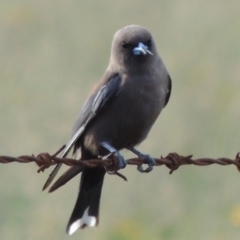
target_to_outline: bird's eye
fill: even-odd
[[[129,44],[125,43],[127,42],[122,42],[122,47],[126,49],[127,48],[129,47]]]
[[[150,47],[152,46],[152,39],[150,38],[147,42],[147,46]]]

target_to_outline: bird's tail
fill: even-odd
[[[99,209],[101,193],[104,177],[106,170],[102,167],[97,167],[95,168],[85,168],[82,173],[81,180],[80,189],[76,203],[71,216],[69,222],[67,226],[67,233],[70,235],[80,228],[89,227],[93,227],[98,225],[99,217]]]

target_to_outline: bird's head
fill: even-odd
[[[157,54],[155,44],[152,37],[150,32],[145,28],[135,25],[131,25],[117,31],[113,39],[111,57],[111,61],[116,62],[124,66],[131,65],[132,63],[136,64],[144,62],[153,60]]]

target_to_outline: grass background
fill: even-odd
[[[138,149],[157,157],[175,151],[184,155],[192,154],[196,157],[234,157],[239,150],[240,88],[240,8],[239,1],[215,0],[191,1],[163,0],[93,1],[79,0],[58,1],[14,0],[1,0],[0,14],[0,155],[19,156],[17,155],[45,152],[53,153],[68,140],[73,124],[90,89],[103,73],[108,64],[112,37],[116,30],[130,24],[138,24],[147,27],[153,34],[159,51],[169,71],[173,81],[173,90],[169,104],[163,112],[146,140]],[[125,240],[129,239],[174,240],[209,239],[213,240],[230,239],[239,239],[240,231],[240,192],[239,188],[240,176],[234,167],[213,166],[204,168],[188,166],[182,168],[170,175],[165,167],[155,169],[149,174],[140,174],[132,166],[121,172],[128,177],[128,183],[115,176],[106,176],[102,196],[99,228],[76,232],[70,239],[84,239]],[[53,194],[40,191],[50,171],[40,174],[36,173],[37,167],[33,164],[21,164],[13,163],[0,166],[0,239],[15,240],[68,239],[64,231],[76,198],[79,181],[78,177]],[[122,152],[126,157],[131,156],[126,152]]]

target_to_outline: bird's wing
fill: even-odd
[[[117,94],[119,92],[121,83],[121,78],[119,74],[114,74],[106,80],[98,89],[98,90],[93,93],[85,103],[76,122],[73,130],[74,134],[66,145],[62,152],[60,157],[65,158],[69,152],[72,148],[76,142],[81,136],[88,125],[108,104]],[[59,170],[62,164],[57,164],[49,176],[42,190],[44,190],[49,186]]]
[[[170,77],[168,74],[168,90],[165,101],[164,108],[166,106],[169,101],[171,93],[172,87],[172,82]]]

